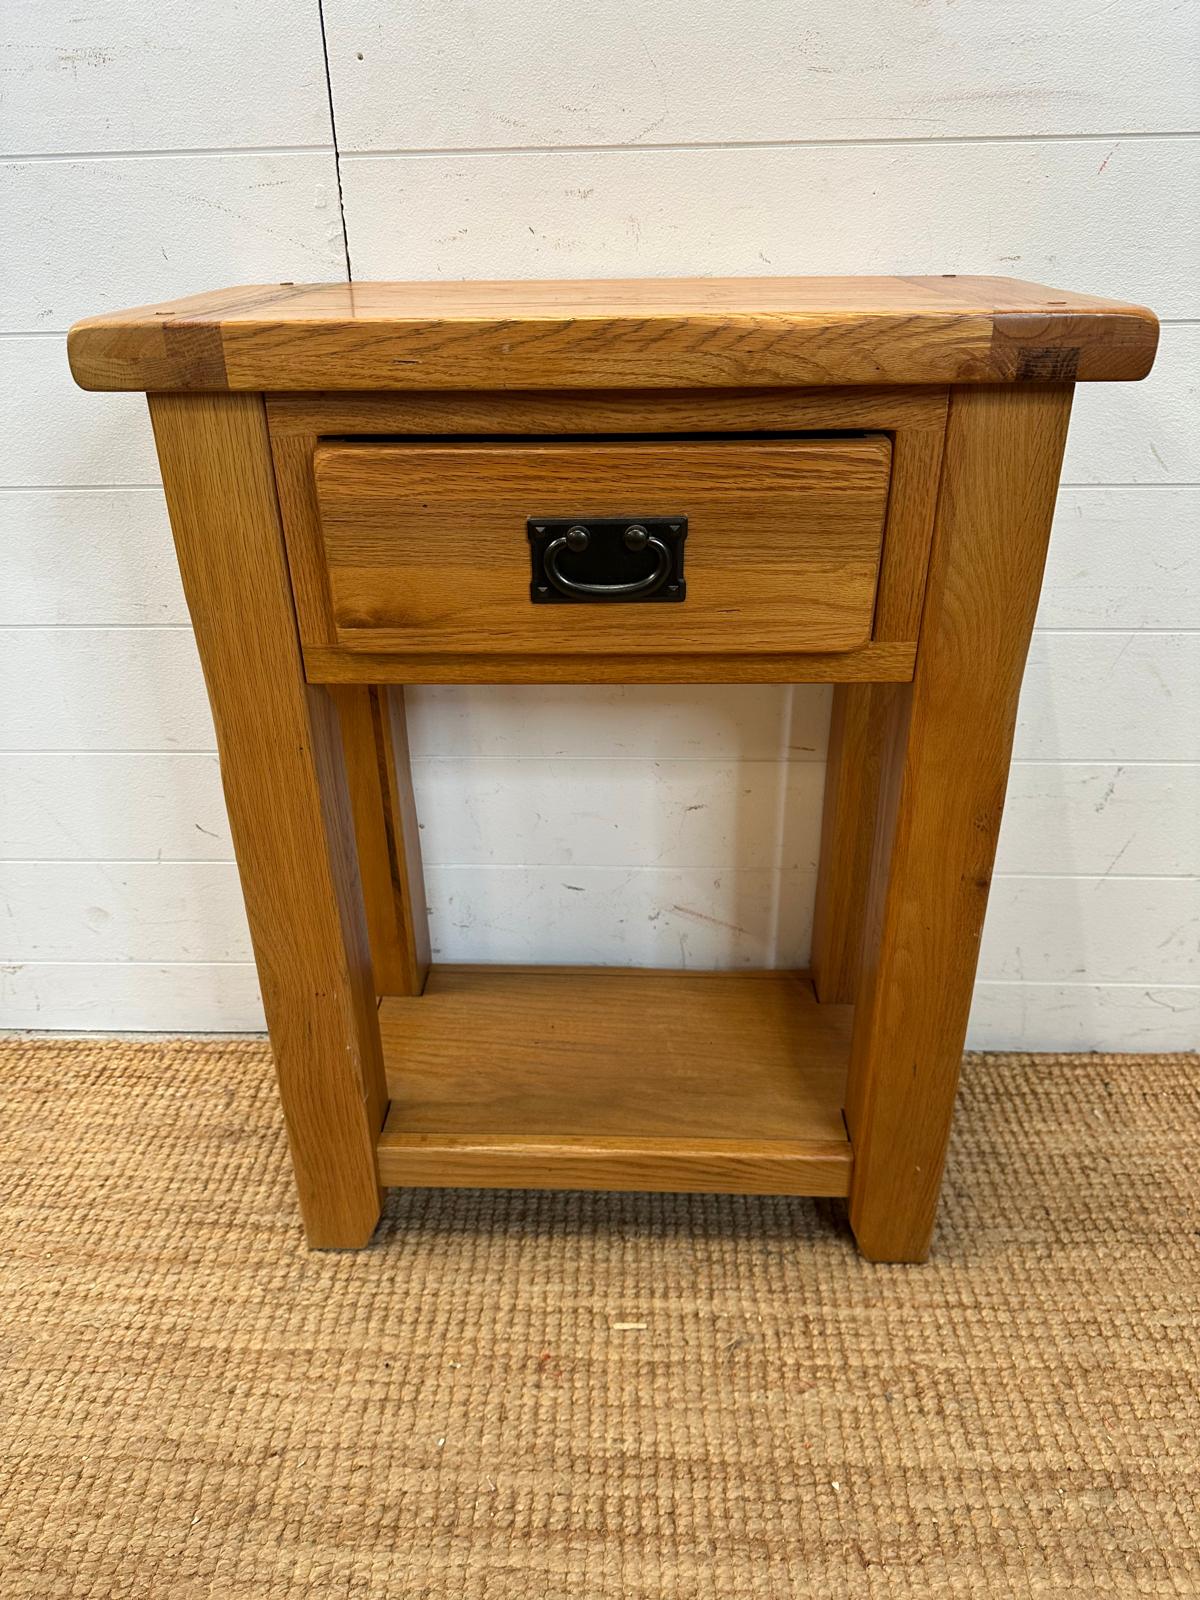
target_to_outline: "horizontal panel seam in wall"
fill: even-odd
[[[149,492],[164,493],[161,480],[148,480],[143,482],[113,483],[102,482],[96,483],[62,484],[45,483],[0,485],[0,496],[20,494],[72,494]]]
[[[162,966],[242,966],[253,972],[254,964],[250,959],[243,962],[222,962],[216,959],[205,962],[147,962],[140,957],[120,962],[113,960],[90,960],[80,957],[65,957],[60,960],[28,960],[6,960],[0,963],[0,975],[26,970],[27,966],[148,966],[153,969]]]
[[[1179,627],[1165,628],[1126,626],[1116,626],[1105,628],[1083,626],[1075,627],[1036,625],[1033,636],[1098,636],[1128,635],[1138,637],[1189,636],[1200,631],[1198,627]],[[141,624],[132,624],[129,626],[144,626]]]
[[[641,756],[563,754],[551,756],[514,753],[510,755],[434,755],[413,757],[414,764],[436,761],[550,763],[574,761],[679,763],[705,761],[715,764],[740,764],[752,758],[705,756],[681,756],[653,753]],[[147,755],[214,756],[216,744],[202,747],[154,746],[145,747],[39,746],[0,747],[0,756],[140,756]],[[1071,758],[1014,758],[1013,766],[1086,767],[1121,767],[1128,770],[1141,767],[1196,768],[1200,763],[1190,758],[1161,759],[1156,758],[1098,756]],[[824,765],[824,757],[792,763],[787,757],[756,758],[775,764]],[[540,687],[535,685],[515,685],[523,689]]]
[[[410,755],[413,769],[438,766],[525,765],[537,763],[560,765],[566,762],[651,765],[674,763],[720,767],[785,766],[817,767],[827,764],[823,745],[809,758],[802,752],[809,747],[793,747],[801,753],[758,756],[731,754],[662,755],[652,751],[641,754],[544,754],[436,753]],[[1090,758],[1013,758],[1010,767],[1060,767],[1081,766],[1130,771],[1145,768],[1189,769],[1200,772],[1200,760],[1184,758],[1171,759],[1141,758],[1125,761],[1107,755]],[[128,754],[122,750],[102,752],[81,748],[72,752],[30,751],[21,754],[40,755],[60,753],[97,754]],[[208,751],[184,752],[169,747],[164,754],[210,754]],[[519,688],[536,688],[536,685],[520,685]],[[816,688],[822,685],[804,685]]]
[[[981,978],[976,980],[976,987],[1007,988],[1033,988],[1076,989],[1085,990],[1126,989],[1142,991],[1171,991],[1200,997],[1200,985],[1169,983],[1141,982],[1130,980],[1099,981],[1016,979]]]
[[[664,755],[651,751],[641,754],[620,753],[575,755],[567,752],[557,755],[529,754],[419,754],[410,756],[413,768],[456,765],[471,766],[482,764],[560,764],[569,762],[640,765],[687,764],[740,769],[756,766],[776,768],[795,766],[807,768],[825,765],[826,759],[823,748],[812,747],[815,752],[810,760],[805,753],[810,747],[794,747],[799,753],[799,759],[788,753],[761,756],[730,754]],[[521,688],[537,688],[537,685],[520,685]]]
[[[673,761],[722,766],[824,765],[826,759],[822,750],[813,761],[803,759],[797,762],[785,754],[760,756],[701,754],[690,756],[663,755],[651,751],[640,755],[617,753],[609,755],[563,753],[559,755],[470,753],[421,753],[410,756],[413,767],[436,765],[529,762],[560,763],[564,761],[654,763]],[[1068,766],[1072,765],[1133,768],[1158,766],[1200,768],[1200,760],[1184,758],[1160,760],[1153,758],[1138,758],[1128,762],[1108,756],[1090,758],[1014,758],[1011,766]],[[90,747],[81,747],[77,753],[96,754]],[[163,753],[184,754],[172,747]],[[536,685],[518,685],[522,689],[540,687]],[[113,750],[110,754],[127,754],[125,750]],[[49,754],[53,752],[38,750],[35,754]],[[739,688],[753,688],[753,685],[738,685]],[[206,754],[211,752],[197,751],[193,754]],[[819,688],[825,685],[804,685]]]
[[[333,154],[335,148],[331,142],[309,145],[153,148],[126,150],[94,150],[6,153],[0,158],[0,166],[36,163],[67,163],[85,161],[110,161],[170,159],[189,159],[197,157],[252,157],[266,155],[284,155]]]
[[[442,861],[425,863],[431,870],[494,872],[605,872],[669,874],[691,872],[802,874],[816,873],[816,867],[771,864],[757,867],[723,862],[678,862],[667,865],[655,863],[522,860],[518,862],[472,861]],[[79,866],[120,869],[132,867],[218,867],[232,869],[235,865],[233,855],[211,858],[159,856],[144,858],[74,856],[64,858],[0,857],[0,866],[38,867]],[[1038,881],[1098,883],[1114,881],[1200,884],[1200,874],[1193,872],[1155,874],[1115,872],[1065,873],[997,871],[992,881]]]
[[[787,866],[776,863],[759,867],[737,864],[704,862],[663,865],[652,863],[561,861],[540,862],[531,860],[511,863],[495,862],[448,861],[429,864],[436,870],[517,872],[521,871],[653,873],[702,872],[792,874],[811,875],[817,870],[815,866]],[[117,858],[70,857],[66,858],[0,858],[0,865],[25,867],[86,865],[102,868],[124,869],[135,866],[161,867],[166,866],[234,868],[235,862],[232,854],[216,858],[181,857]],[[1181,875],[1166,875],[1174,881]]]
[[[1200,482],[1182,481],[1156,482],[1141,482],[1130,480],[1123,480],[1107,482],[1099,481],[1075,482],[1064,480],[1059,485],[1060,490],[1083,491],[1113,491],[1132,490],[1136,491],[1151,490],[1155,491],[1193,489],[1200,488]]]
[[[552,754],[434,753],[412,755],[411,760],[413,767],[487,764],[588,762],[593,763],[652,765],[675,763],[727,768],[798,766],[806,768],[825,765],[824,748],[797,746],[792,748],[802,753],[798,760],[786,753],[755,755],[698,753],[694,755],[661,754],[653,751],[637,754],[615,752],[611,754]],[[174,746],[157,747],[146,750],[115,749],[102,751],[85,745],[56,751],[45,749],[0,752],[0,760],[15,756],[24,758],[57,755],[129,755],[212,756],[216,748],[187,750]],[[523,684],[514,686],[526,690],[540,686]],[[1105,758],[1096,764],[1120,765]],[[811,760],[804,753],[811,748],[816,752]],[[1157,763],[1148,761],[1135,764],[1152,765]],[[1178,764],[1200,765],[1196,762]]]
[[[707,862],[664,865],[619,862],[609,863],[572,860],[568,862],[523,861],[518,863],[444,861],[428,864],[428,869],[441,872],[473,872],[516,873],[530,871],[553,873],[592,872],[634,874],[719,873],[731,876],[750,873],[759,874],[812,876],[817,872],[817,867],[771,865],[756,867]],[[1127,874],[1115,872],[1081,874],[996,872],[992,882],[1071,882],[1097,885],[1110,882],[1170,883],[1200,886],[1200,875],[1193,873],[1160,874]],[[191,866],[198,864],[186,858],[177,862],[123,862],[87,863],[116,866],[165,864]],[[9,863],[24,865],[80,865],[77,861],[43,863]],[[233,866],[232,857],[224,860],[205,861],[204,865]]]
[[[1169,142],[1199,138],[1200,132],[1194,129],[1173,130],[1115,131],[1090,131],[1082,133],[943,135],[911,135],[773,140],[686,141],[655,143],[537,144],[502,146],[378,148],[339,151],[343,160],[398,159],[425,159],[552,154],[644,154],[821,148],[1007,144],[1094,143],[1111,140]]]
[[[20,623],[16,622],[0,623],[0,629],[7,632],[38,631],[59,633],[89,631],[98,633],[141,632],[191,632],[191,624],[185,621],[175,622],[123,622],[119,623],[75,622],[51,622]]]
[[[0,757],[17,756],[57,756],[62,755],[143,756],[178,755],[187,757],[196,756],[216,756],[216,744],[204,747],[153,746],[149,747],[122,747],[116,748],[80,746],[75,745],[64,747],[30,747],[24,746],[0,748]]]
[[[1200,984],[1159,984],[1128,978],[1103,979],[1089,982],[1070,978],[980,978],[975,982],[999,989],[1148,989],[1171,989],[1186,994],[1200,995]],[[223,962],[219,960],[197,960],[190,962],[170,959],[159,962],[149,962],[140,957],[124,962],[110,958],[85,958],[63,957],[53,961],[35,957],[25,962],[0,962],[0,975],[16,967],[22,971],[40,966],[110,966],[124,970],[133,966],[145,966],[151,970],[166,966],[237,966],[247,971],[254,971],[254,963],[248,958],[239,962]],[[451,962],[434,965],[462,965]],[[488,963],[467,963],[467,965],[488,965]],[[513,963],[500,962],[502,966]]]
[[[1010,767],[1050,767],[1093,766],[1103,768],[1118,768],[1125,770],[1160,767],[1171,769],[1190,769],[1200,771],[1200,762],[1194,759],[1181,758],[1175,759],[1139,758],[1130,761],[1105,756],[1092,758],[1014,758]]]
[[[1037,134],[913,135],[746,140],[679,141],[635,143],[527,144],[508,146],[467,146],[372,148],[339,151],[343,159],[410,158],[427,159],[467,156],[502,156],[535,154],[657,153],[859,147],[1001,144],[1093,143],[1104,140],[1139,141],[1177,141],[1200,137],[1196,129],[1123,131],[1119,130]],[[306,145],[150,148],[133,150],[89,150],[5,153],[2,163],[152,160],[333,153],[333,143]]]
[[[148,961],[140,958],[127,960],[66,958],[62,959],[35,959],[0,963],[0,975],[16,970],[70,967],[128,969],[132,968],[161,969],[184,968],[232,968],[254,971],[254,963],[250,960],[174,960]],[[1200,985],[1122,980],[1088,981],[1045,979],[996,979],[977,979],[977,987],[1004,987],[1098,990],[1170,991],[1200,997]]]
[[[1120,880],[1124,882],[1178,882],[1200,885],[1200,872],[1182,872],[1158,874],[1132,873],[1109,871],[1084,873],[1009,871],[996,871],[992,878],[993,883],[1003,881],[1071,881],[1099,883]]]
[[[823,753],[811,761],[794,762],[787,756],[745,757],[733,754],[725,757],[713,755],[676,756],[650,752],[644,755],[522,754],[501,755],[473,754],[418,755],[411,758],[414,766],[425,764],[544,763],[578,762],[681,763],[744,766],[759,763],[766,765],[825,765]],[[215,744],[206,747],[184,748],[176,746],[112,747],[71,746],[58,748],[41,747],[0,750],[0,758],[58,756],[65,755],[134,757],[148,755],[154,756],[209,757],[216,755]],[[1171,769],[1200,769],[1200,762],[1194,759],[1135,758],[1130,760],[1102,756],[1087,758],[1013,758],[1012,767],[1119,767],[1125,770],[1160,767]],[[535,685],[517,685],[522,689],[539,687]]]

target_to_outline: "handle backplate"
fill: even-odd
[[[527,526],[532,562],[530,594],[534,604],[662,602],[675,603],[685,600],[686,586],[683,574],[684,541],[687,535],[687,516],[629,516],[530,517]]]

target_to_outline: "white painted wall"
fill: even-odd
[[[1160,362],[1145,385],[1079,389],[1047,581],[1023,699],[1015,765],[972,1027],[974,1044],[1026,1048],[1182,1048],[1200,1040],[1200,265],[1196,104],[1199,9],[1170,0],[943,3],[928,0],[748,1],[734,9],[701,0],[324,1],[336,151],[317,0],[216,0],[204,7],[111,0],[46,0],[9,18],[3,65],[5,267],[0,297],[0,517],[0,1026],[235,1030],[262,1024],[202,686],[175,569],[141,397],[81,395],[67,376],[62,333],[77,315],[242,281],[355,278],[884,271],[1010,273],[1149,302],[1165,318]],[[799,962],[807,956],[828,706],[825,689],[444,689],[413,692],[410,715],[436,946],[443,957],[716,964]]]

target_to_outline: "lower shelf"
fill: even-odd
[[[590,1189],[845,1195],[849,1187],[851,1151],[841,1114],[853,1008],[818,1005],[807,975],[792,973],[692,973],[607,969],[435,966],[420,998],[384,998],[379,1012],[391,1105],[377,1148],[384,1185]]]

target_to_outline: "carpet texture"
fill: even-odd
[[[926,1267],[871,1267],[855,1255],[839,1203],[749,1198],[408,1192],[392,1195],[377,1241],[365,1253],[308,1254],[300,1241],[266,1047],[258,1041],[0,1042],[3,1178],[0,1416],[0,1595],[67,1600],[401,1596],[405,1600],[789,1600],[793,1597],[1200,1595],[1200,1065],[1195,1057],[995,1056],[969,1058],[934,1256]]]

